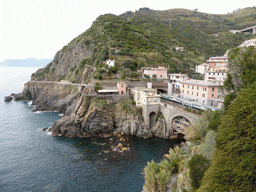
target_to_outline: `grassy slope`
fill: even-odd
[[[227,50],[240,44],[246,39],[250,38],[250,35],[238,34],[232,34],[227,30],[234,29],[238,29],[256,24],[256,8],[248,8],[226,15],[216,15],[181,9],[175,9],[163,11],[158,11],[146,9],[142,9],[136,12],[127,12],[119,16],[108,14],[99,16],[90,29],[77,37],[71,43],[74,41],[87,44],[93,52],[92,57],[82,62],[82,64],[72,71],[83,69],[81,65],[89,64],[99,68],[105,65],[102,62],[108,58],[116,58],[119,74],[125,74],[144,66],[154,66],[163,65],[169,68],[169,72],[189,72],[191,67],[204,62],[210,57],[223,55]],[[184,53],[178,53],[173,49],[177,46],[181,46],[185,48]],[[69,45],[67,45],[60,51],[65,52]],[[131,62],[125,65],[126,60],[130,60]],[[98,72],[104,75],[107,76],[104,72]],[[129,70],[129,64],[133,66]],[[69,77],[75,74],[69,73]]]

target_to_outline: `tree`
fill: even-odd
[[[241,87],[247,87],[247,86],[252,84],[256,79],[256,50],[254,47],[250,46],[251,47],[247,47],[231,49],[228,54],[228,65],[230,76],[228,79],[230,81],[231,78],[232,83],[230,82],[226,82],[226,87],[230,88],[228,89],[234,88],[235,91],[239,91]]]
[[[237,99],[232,103],[230,105],[225,115],[223,116],[221,124],[218,130],[218,135],[216,141],[216,150],[211,161],[212,163],[208,170],[205,173],[201,186],[198,191],[253,191],[255,190],[256,182],[256,141],[256,131],[255,127],[256,123],[256,101],[256,83],[255,83],[246,89],[242,89],[238,94]]]

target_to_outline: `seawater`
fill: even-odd
[[[118,154],[110,159],[104,152],[109,147],[105,140],[98,138],[76,138],[54,137],[45,132],[40,131],[42,128],[49,127],[57,120],[61,118],[59,113],[55,112],[50,112],[32,113],[33,107],[29,101],[19,101],[3,102],[4,96],[11,94],[13,92],[17,93],[22,91],[24,83],[30,79],[31,73],[36,71],[36,68],[0,68],[0,191],[89,191],[104,191],[109,192],[113,191],[131,192],[142,191],[142,187],[144,183],[144,177],[141,173],[148,162],[152,160],[159,162],[172,146],[181,142],[177,140],[166,140],[155,138],[146,140],[134,137],[130,137],[130,143],[131,151],[124,154]]]

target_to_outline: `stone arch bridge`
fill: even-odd
[[[192,124],[198,123],[199,119],[199,116],[193,113],[186,111],[183,110],[182,106],[175,106],[171,104],[168,104],[161,102],[159,104],[149,105],[142,105],[143,111],[143,117],[146,124],[149,129],[150,129],[156,124],[155,120],[156,116],[159,111],[162,112],[163,116],[164,116],[166,124],[163,127],[162,133],[162,137],[166,139],[180,136],[184,136],[184,132],[186,128],[187,127],[188,127]]]

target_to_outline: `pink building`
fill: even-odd
[[[118,93],[121,94],[126,94],[127,93],[126,88],[126,82],[118,82],[117,85]]]
[[[144,75],[148,75],[151,79],[155,77],[157,79],[167,79],[167,68],[166,68],[162,66],[158,66],[158,68],[144,69],[143,77]]]
[[[180,81],[181,85],[180,90],[181,88],[181,93],[182,97],[190,99],[202,104],[213,105],[212,100],[213,99],[217,99],[218,97],[218,88],[220,85],[213,82],[209,82],[202,80],[188,80],[186,81]]]

